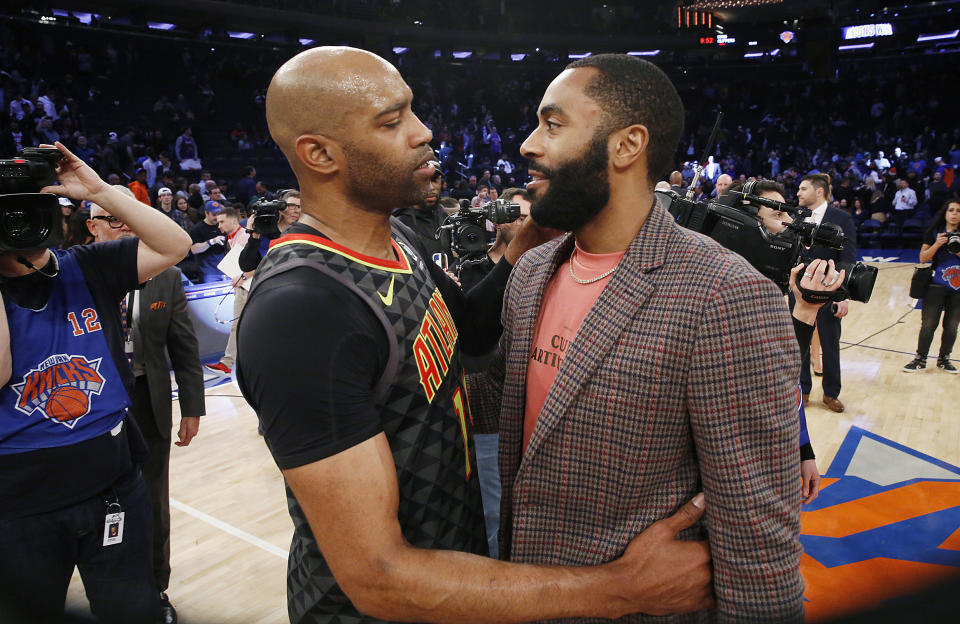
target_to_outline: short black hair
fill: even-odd
[[[756,180],[751,190],[751,193],[758,196],[765,192],[775,192],[786,198],[785,189],[783,185],[772,180],[763,179],[761,180]],[[745,187],[745,183],[739,180],[736,180],[728,187],[727,192],[736,191],[743,192],[743,188]]]
[[[593,68],[599,71],[586,87],[585,93],[600,104],[607,118],[603,128],[607,135],[617,130],[636,124],[644,125],[648,130],[650,138],[647,154],[648,179],[652,185],[671,169],[677,147],[683,130],[684,110],[679,94],[666,74],[655,65],[647,61],[624,54],[600,54],[586,57],[569,64],[565,69]]]

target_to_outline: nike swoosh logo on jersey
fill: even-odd
[[[386,296],[377,291],[378,295],[385,306],[388,307],[392,304],[393,300],[394,292],[394,284],[395,276],[391,276],[391,281]]]

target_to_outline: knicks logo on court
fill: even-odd
[[[954,290],[960,290],[960,266],[947,267],[943,272],[943,281],[951,286]]]
[[[38,412],[45,418],[73,429],[82,417],[90,412],[92,396],[100,394],[105,382],[99,371],[102,358],[90,360],[80,355],[57,354],[46,359],[40,365],[23,376],[21,383],[11,386],[19,397],[15,408],[27,415]]]

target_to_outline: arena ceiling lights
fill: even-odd
[[[874,47],[875,42],[868,43],[860,44],[844,45],[838,46],[838,51],[848,51],[860,49],[869,49]]]
[[[257,36],[255,33],[245,32],[227,31],[227,36],[234,39],[238,39],[249,40],[254,38]]]
[[[949,32],[936,34],[923,34],[917,36],[916,43],[924,42],[946,40],[956,38],[960,33],[960,29]]]
[[[162,22],[154,22],[148,21],[147,24],[148,29],[156,30],[169,31],[173,30],[177,27],[175,24]]]
[[[656,50],[636,51],[631,51],[627,52],[627,55],[634,56],[655,56],[659,54],[661,50],[657,49]]]

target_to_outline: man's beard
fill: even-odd
[[[407,162],[399,163],[376,152],[368,152],[349,144],[344,144],[343,148],[346,155],[349,169],[348,192],[358,203],[358,208],[370,212],[389,214],[396,208],[423,203],[430,189],[427,179],[417,182],[414,172],[420,162],[432,153],[429,147],[421,154]]]
[[[607,137],[596,133],[582,156],[571,160],[561,165],[555,170],[551,170],[532,160],[528,168],[543,173],[549,180],[548,188],[541,196],[533,198],[529,214],[538,225],[565,231],[575,231],[590,222],[609,203],[610,191],[608,165]]]

